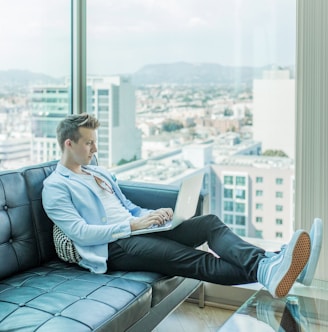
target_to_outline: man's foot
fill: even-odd
[[[309,234],[303,230],[297,230],[294,234],[289,244],[284,247],[279,254],[263,258],[259,263],[257,274],[258,282],[259,282],[266,287],[273,297],[283,297],[288,294],[296,279],[304,268],[308,261],[310,255],[311,243]]]
[[[320,254],[322,242],[323,232],[323,224],[321,219],[315,218],[312,226],[310,231],[311,247],[311,251],[309,259],[307,264],[297,279],[297,281],[307,286],[309,286],[312,282],[316,269]]]

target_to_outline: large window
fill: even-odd
[[[87,38],[82,35],[81,43],[87,41],[87,52],[76,53],[77,57],[87,57],[87,92],[86,109],[95,113],[102,122],[98,138],[100,162],[106,166],[124,163],[143,158],[149,168],[142,173],[150,179],[163,179],[172,166],[176,167],[173,178],[191,166],[198,167],[210,164],[210,183],[213,213],[220,215],[225,222],[232,224],[238,220],[239,234],[250,236],[249,229],[255,228],[254,237],[289,239],[294,212],[292,205],[294,201],[300,217],[295,219],[296,225],[309,229],[318,210],[326,211],[324,204],[318,208],[326,188],[327,177],[322,177],[325,167],[326,118],[325,113],[326,63],[325,15],[321,15],[327,9],[325,1],[299,1],[298,68],[298,106],[298,141],[294,144],[294,106],[296,22],[296,0],[265,1],[261,0],[204,0],[132,1],[86,0],[87,24],[79,17],[87,28]],[[71,108],[71,51],[71,1],[13,0],[1,2],[0,19],[0,170],[60,157],[53,135],[54,126]],[[216,201],[225,197],[218,188],[224,184],[235,193],[233,177],[225,179],[223,173],[230,167],[233,172],[247,174],[249,182],[245,197],[247,215],[238,219],[232,205]],[[191,142],[202,142],[213,142],[211,163],[206,164],[209,153],[202,144],[201,149],[184,151],[188,159],[183,161],[175,155],[170,162],[159,160],[158,155],[186,147]],[[287,164],[286,159],[294,159],[293,145],[298,146],[297,176],[292,162]],[[270,168],[290,170],[288,174],[269,174]],[[304,174],[318,177],[317,182],[302,180]],[[141,179],[136,169],[129,172],[131,179]],[[298,186],[307,190],[298,191],[294,200],[294,188]],[[283,206],[283,211],[274,211],[277,202]],[[253,146],[247,146],[247,139],[260,143]],[[254,202],[259,195],[265,204]],[[272,229],[272,235],[267,235],[267,229]],[[254,157],[253,164],[246,161]]]
[[[269,238],[275,239],[274,222],[270,212],[276,208],[272,197],[276,190],[272,184],[278,183],[280,203],[289,206],[294,194],[288,183],[292,181],[294,169],[284,177],[286,184],[284,188],[280,174],[276,175],[277,170],[286,169],[287,159],[292,166],[294,158],[294,105],[296,25],[296,0],[266,2],[261,0],[247,1],[186,1],[182,0],[161,2],[130,1],[118,2],[96,0],[87,2],[87,69],[88,83],[93,92],[105,87],[110,91],[106,110],[97,104],[93,104],[93,110],[108,130],[104,141],[99,142],[99,162],[106,167],[113,167],[138,159],[153,160],[131,170],[115,168],[117,178],[139,181],[170,181],[172,173],[183,175],[191,167],[200,168],[212,163],[210,170],[218,181],[210,186],[216,192],[221,185],[221,193],[210,192],[212,212],[222,217],[226,211],[232,211],[233,207],[247,215],[244,232],[248,236],[255,236],[256,221],[255,210],[262,210],[263,228],[273,228],[272,232],[263,232]],[[205,153],[203,146],[188,148],[190,144],[211,144],[211,153]],[[253,204],[257,196],[261,196],[266,204]],[[283,217],[287,220],[294,213],[288,208]],[[233,168],[232,176],[223,174],[229,167]],[[241,155],[245,159],[230,158],[228,154]],[[286,241],[291,234],[286,222]],[[237,204],[233,205],[225,199],[237,200]],[[226,156],[226,163],[221,165],[222,155]]]
[[[0,20],[0,42],[1,46],[0,63],[0,170],[20,167],[25,165],[59,158],[60,153],[55,138],[55,128],[60,118],[66,115],[70,108],[70,38],[70,1],[64,0],[49,1],[37,0],[26,1],[22,0],[1,1]]]
[[[88,45],[86,51],[76,52],[72,63],[76,69],[78,56],[86,58],[85,110],[94,113],[102,122],[98,134],[98,160],[101,165],[110,168],[114,167],[119,179],[177,184],[185,174],[203,167],[207,173],[211,212],[223,217],[224,211],[236,210],[245,214],[244,233],[248,236],[255,236],[256,221],[255,210],[261,211],[263,229],[272,229],[272,235],[262,234],[274,238],[274,217],[285,219],[283,235],[289,238],[293,222],[293,187],[290,183],[294,177],[294,107],[296,20],[296,1],[277,0],[269,3],[262,0],[240,1],[185,0],[158,2],[129,0],[118,2],[103,0],[86,0],[86,17],[77,15],[68,0],[59,0],[54,3],[34,0],[27,2],[12,0],[0,13],[2,54],[0,65],[0,117],[0,168],[7,168],[59,158],[60,152],[55,139],[55,128],[59,120],[70,111],[72,93],[70,87],[71,77],[71,41],[78,39],[71,23],[72,16],[86,27],[86,36],[82,31],[80,43]],[[19,85],[12,69],[24,69],[31,73],[45,74],[21,80]],[[285,208],[272,218],[276,202]],[[256,205],[256,196],[262,198]]]

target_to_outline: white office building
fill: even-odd
[[[100,121],[101,125],[98,131],[98,164],[105,167],[111,167],[135,160],[141,159],[141,132],[136,126],[135,90],[129,78],[118,76],[116,77],[93,77],[88,79],[88,85],[92,90],[92,110]]]
[[[213,194],[216,199],[214,205],[212,199],[211,211],[221,217],[223,221],[239,235],[249,237],[254,237],[267,240],[276,240],[288,242],[293,232],[294,212],[294,167],[292,159],[288,158],[256,156],[232,156],[216,164],[211,166],[216,183],[213,187],[217,192]]]
[[[262,149],[264,153],[267,150],[283,150],[290,158],[295,159],[295,80],[290,78],[290,72],[287,70],[272,70],[263,72],[263,78],[254,80],[253,89],[253,139],[262,142]]]

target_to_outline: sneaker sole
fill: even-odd
[[[315,273],[321,250],[322,241],[323,227],[322,220],[318,218],[317,217],[314,221],[313,228],[313,233],[311,236],[313,239],[313,243],[311,243],[311,252],[309,260],[305,269],[306,270],[300,281],[303,285],[309,286],[312,282]]]
[[[311,243],[310,238],[308,233],[302,232],[299,236],[293,250],[291,260],[288,271],[286,273],[277,286],[275,293],[276,297],[283,297],[287,295],[294,283],[297,278],[307,263],[310,255],[311,247]]]

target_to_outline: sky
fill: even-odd
[[[148,64],[169,63],[181,61],[193,63],[215,63],[231,66],[261,66],[269,64],[282,66],[295,64],[296,30],[296,0],[119,0],[87,0],[87,72],[94,74],[106,74],[133,73]],[[0,0],[0,70],[19,69],[45,73],[57,77],[70,74],[70,0]]]

